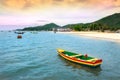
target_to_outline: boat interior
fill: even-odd
[[[80,54],[72,53],[73,52],[63,51],[65,52],[61,52],[67,56],[72,57],[73,57],[84,60],[90,60],[95,58],[88,56]]]

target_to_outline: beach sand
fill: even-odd
[[[92,31],[88,32],[84,32],[83,31],[79,32],[58,32],[60,33],[69,34],[81,36],[93,38],[102,39],[111,41],[120,42],[120,33],[110,33],[96,32],[90,32]]]

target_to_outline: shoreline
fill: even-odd
[[[59,33],[66,34],[70,34],[80,36],[92,38],[105,40],[117,42],[120,42],[120,33],[112,33],[98,32],[91,32],[93,31],[86,32],[83,31],[79,32],[57,32]]]

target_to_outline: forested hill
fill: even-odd
[[[64,27],[68,27],[71,28],[76,31],[80,31],[91,30],[89,31],[94,30],[99,30],[103,31],[106,30],[115,31],[119,29],[120,29],[120,13],[115,13],[115,14],[105,17],[97,21],[90,23],[82,24],[84,23],[79,24],[81,23],[75,24],[69,24],[64,26]]]
[[[119,27],[120,29],[120,13],[115,13],[115,14],[105,17],[95,22],[98,23],[105,24],[111,27]]]
[[[115,31],[119,29],[120,29],[120,13],[115,13],[115,14],[105,17],[97,21],[89,23],[83,24],[84,23],[72,24],[68,24],[62,27],[66,28],[70,28],[76,31],[95,31],[96,30],[105,32],[104,31],[106,30]],[[47,24],[42,26],[37,26],[25,28],[22,30],[31,31],[35,30],[37,31],[44,30],[48,30],[46,31],[51,30],[54,28],[58,28],[61,26],[54,24],[56,23],[49,23],[51,24]]]
[[[41,26],[29,27],[22,29],[25,31],[38,31],[45,30],[50,31],[54,28],[58,28],[60,26],[55,24],[55,23],[51,23]]]

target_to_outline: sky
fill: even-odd
[[[115,13],[120,13],[120,0],[0,0],[0,30],[23,28],[23,27],[28,26],[43,25],[48,23],[52,23],[52,22],[62,26],[67,24],[82,23],[86,23],[93,22],[102,18],[106,16],[111,15]],[[10,25],[15,25],[13,26],[8,26]]]

